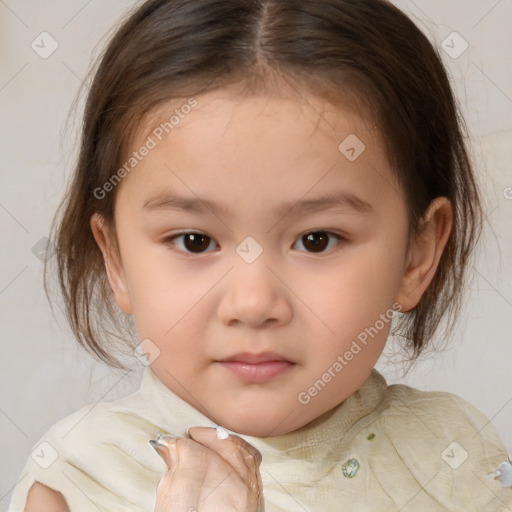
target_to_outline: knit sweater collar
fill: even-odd
[[[360,388],[343,402],[297,430],[277,436],[263,438],[241,434],[227,430],[231,433],[238,435],[259,449],[267,460],[279,457],[303,458],[307,452],[314,451],[317,457],[321,457],[331,451],[333,442],[339,443],[354,424],[377,409],[385,397],[387,385],[385,379],[377,370],[373,369],[369,376]],[[205,426],[214,427],[218,425],[173,392],[160,381],[149,365],[144,371],[139,392],[146,403],[153,411],[159,411],[163,417],[159,419],[170,433],[185,436],[188,428],[194,426]]]

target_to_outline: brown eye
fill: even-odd
[[[308,252],[318,253],[325,252],[326,247],[328,247],[329,243],[331,237],[335,237],[339,240],[343,240],[341,236],[325,231],[318,231],[312,232],[306,234],[301,237],[301,241],[304,246]]]
[[[206,235],[201,233],[185,233],[177,234],[167,238],[164,242],[167,244],[177,245],[180,246],[181,244],[180,250],[186,253],[188,252],[193,253],[199,254],[203,252],[211,245],[212,239]],[[173,241],[177,239],[181,239],[184,241],[180,244],[178,244]]]
[[[210,239],[206,235],[190,233],[185,235],[184,236],[184,244],[187,249],[193,252],[201,252],[208,248]]]

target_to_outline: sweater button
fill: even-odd
[[[342,467],[342,471],[344,476],[348,478],[353,478],[356,474],[360,467],[360,466],[359,462],[355,459],[351,458],[344,463]]]

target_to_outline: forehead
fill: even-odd
[[[354,130],[371,130],[375,136],[379,137],[367,112],[363,112],[361,105],[349,91],[339,97],[346,97],[344,101],[335,105],[327,99],[307,93],[293,90],[288,87],[285,92],[251,94],[240,92],[236,86],[210,92],[200,95],[177,98],[161,103],[140,120],[134,131],[135,135],[131,145],[135,145],[160,127],[168,135],[186,132],[195,131],[198,135],[203,127],[207,131],[214,125],[218,128],[225,128],[224,135],[228,130],[242,132],[249,124],[256,127],[256,120],[260,127],[267,122],[271,131],[278,131],[280,125],[287,125],[288,131],[298,134],[306,129],[314,130],[324,136],[331,136],[334,143],[340,136],[339,129],[345,127]],[[209,139],[215,134],[209,133]]]
[[[293,91],[289,94],[241,96],[226,90],[207,93],[193,98],[180,98],[161,105],[140,123],[127,157],[150,141],[151,149],[126,181],[133,181],[139,191],[146,189],[154,192],[166,183],[189,193],[194,191],[205,196],[213,190],[226,200],[233,199],[233,193],[253,195],[258,191],[270,199],[290,195],[290,199],[318,187],[325,191],[339,183],[374,195],[382,192],[383,185],[391,188],[395,195],[398,187],[388,161],[380,132],[370,120],[356,113],[350,106],[335,106],[327,100],[311,95],[300,95]]]

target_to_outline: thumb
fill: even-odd
[[[167,495],[169,491],[172,479],[171,478],[171,471],[167,470],[162,476],[157,486],[157,494],[160,495]]]
[[[173,471],[167,470],[160,479],[156,489],[156,495],[155,512],[166,512],[174,510],[197,512],[197,508],[189,506],[186,510],[184,507],[186,503],[190,503],[191,497],[186,485],[174,485],[176,484]]]
[[[258,469],[262,461],[262,456],[258,449],[239,436],[231,434],[226,438],[219,438],[215,433],[216,429],[211,427],[190,427],[188,432],[192,439],[216,452],[223,459],[243,476],[248,468],[250,470]]]

